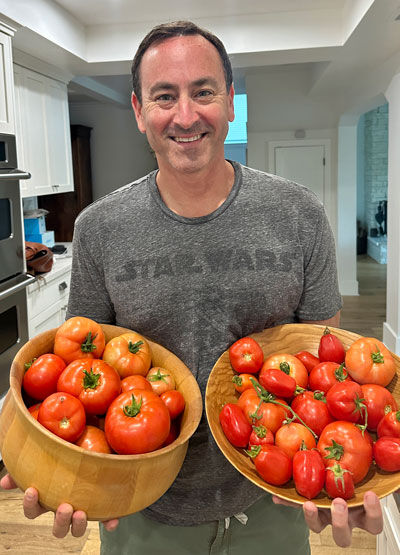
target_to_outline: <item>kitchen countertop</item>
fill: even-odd
[[[36,281],[27,287],[28,293],[32,292],[37,289],[40,283],[46,283],[55,279],[69,271],[70,271],[72,263],[72,243],[61,243],[67,247],[67,251],[61,255],[54,255],[53,262],[53,266],[50,272],[42,274],[36,276]]]

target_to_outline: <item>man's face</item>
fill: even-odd
[[[160,170],[188,173],[193,173],[204,170],[211,170],[224,159],[224,143],[228,130],[228,122],[234,120],[233,99],[233,88],[227,93],[223,66],[217,50],[210,42],[200,35],[170,38],[149,48],[143,56],[140,67],[142,98],[142,104],[138,102],[136,96],[132,94],[132,102],[139,129],[142,133],[146,133],[149,142],[156,154]]]

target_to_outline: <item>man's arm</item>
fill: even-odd
[[[327,326],[336,327],[338,328],[340,325],[340,309],[334,316],[330,318],[325,320],[315,321],[304,320],[300,320],[301,323],[312,324],[318,324]]]

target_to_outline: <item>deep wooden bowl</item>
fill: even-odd
[[[237,470],[252,482],[266,491],[292,502],[301,504],[308,500],[298,494],[292,481],[279,487],[266,483],[257,473],[251,459],[242,450],[232,446],[226,438],[219,423],[219,414],[224,404],[237,401],[238,397],[231,379],[235,373],[230,364],[228,350],[221,355],[215,364],[209,377],[206,391],[205,402],[206,414],[210,428],[216,442],[224,455]],[[302,350],[307,350],[317,356],[319,341],[325,327],[320,325],[300,324],[287,324],[269,329],[251,336],[259,342],[263,350],[265,357],[275,353],[287,353],[294,354]],[[363,504],[363,496],[366,491],[372,490],[381,498],[400,488],[400,472],[388,473],[381,470],[373,464],[364,480],[356,486],[355,497],[347,502],[349,506],[359,506]],[[392,353],[397,367],[397,373],[388,387],[400,406],[400,358]],[[340,339],[346,350],[360,335],[336,328],[329,328]],[[318,507],[330,507],[331,499],[322,491],[313,501]]]
[[[0,449],[6,468],[21,490],[33,485],[39,492],[40,504],[53,511],[63,502],[69,503],[76,509],[84,510],[90,520],[104,520],[121,517],[142,510],[160,498],[174,481],[183,463],[190,438],[199,424],[202,412],[202,400],[198,384],[189,369],[173,354],[163,347],[150,341],[153,365],[163,367],[173,372],[176,382],[176,388],[185,396],[186,406],[182,417],[180,435],[172,444],[153,452],[136,455],[122,455],[93,453],[57,437],[38,423],[28,412],[21,395],[21,384],[24,373],[24,363],[42,354],[52,351],[56,329],[39,334],[23,346],[17,354],[12,364],[10,378],[10,387],[0,417]],[[102,325],[107,340],[131,330],[110,325]]]

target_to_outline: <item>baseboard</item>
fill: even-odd
[[[387,347],[391,351],[400,356],[400,336],[396,334],[389,324],[385,321],[383,324],[383,342]]]

